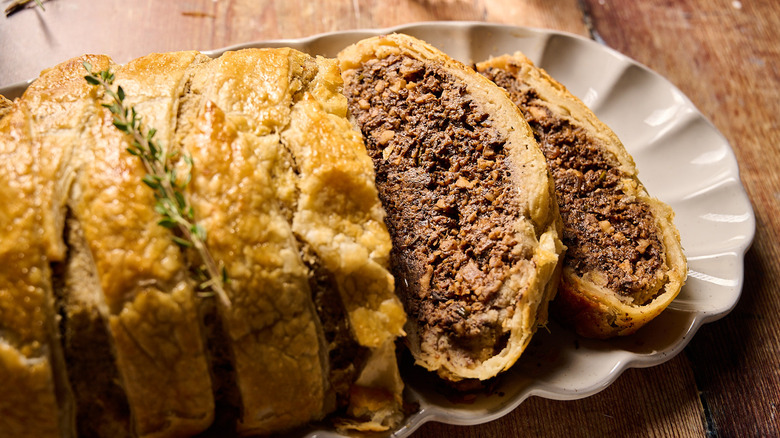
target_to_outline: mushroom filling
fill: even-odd
[[[519,107],[532,129],[546,160],[555,182],[557,198],[564,226],[563,241],[568,248],[565,263],[579,275],[589,272],[600,272],[604,286],[639,305],[650,301],[657,292],[663,276],[664,256],[658,228],[648,206],[636,199],[627,197],[621,189],[622,180],[628,177],[619,170],[616,157],[605,151],[581,128],[554,114],[537,94],[520,80],[504,71],[489,69],[481,73],[509,92],[511,98]]]
[[[531,251],[518,244],[514,225],[523,212],[510,178],[505,138],[492,124],[491,116],[476,104],[469,95],[467,87],[438,65],[403,56],[391,56],[368,62],[344,85],[351,111],[363,133],[368,151],[374,162],[379,196],[387,212],[386,222],[393,241],[391,260],[397,291],[410,315],[426,330],[448,334],[450,341],[477,361],[488,358],[505,348],[508,337],[499,321],[511,311],[510,299],[499,291],[514,264],[531,259]]]

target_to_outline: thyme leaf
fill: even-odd
[[[125,104],[125,92],[120,85],[113,89],[114,74],[107,70],[94,73],[90,63],[85,61],[83,65],[88,74],[84,78],[91,85],[102,87],[105,94],[111,98],[111,102],[102,104],[113,114],[113,125],[131,138],[131,145],[127,149],[128,153],[140,159],[147,173],[142,179],[143,183],[154,191],[155,201],[154,210],[161,216],[158,225],[176,231],[172,238],[182,248],[195,248],[203,264],[194,269],[199,291],[211,292],[200,296],[216,295],[225,307],[231,306],[223,285],[229,280],[224,266],[216,262],[206,246],[206,231],[194,218],[194,211],[187,201],[183,191],[191,179],[192,157],[177,151],[171,152],[155,139],[156,130],[145,125],[134,107]],[[171,160],[179,157],[185,165],[184,176],[175,169]]]

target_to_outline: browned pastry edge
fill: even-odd
[[[650,196],[639,180],[633,160],[615,134],[588,109],[586,105],[521,53],[493,58],[477,65],[477,70],[507,88],[511,97],[520,107],[536,132],[543,150],[545,141],[552,141],[560,131],[543,132],[541,126],[549,120],[549,125],[564,126],[578,133],[608,164],[603,174],[616,179],[614,184],[624,202],[633,203],[641,208],[654,230],[649,239],[655,239],[661,250],[658,256],[659,267],[648,275],[654,276],[649,285],[632,292],[607,285],[604,279],[607,275],[600,271],[586,268],[577,269],[572,255],[578,253],[577,244],[564,238],[564,242],[569,248],[564,263],[563,274],[556,299],[551,305],[554,313],[562,323],[573,326],[578,333],[586,337],[605,338],[631,334],[650,321],[668,306],[680,291],[687,273],[686,261],[680,243],[679,233],[673,222],[673,212],[669,206]],[[567,219],[564,213],[564,234],[583,225]],[[560,184],[557,188],[562,213],[567,207]],[[603,227],[608,230],[612,227],[604,221]]]

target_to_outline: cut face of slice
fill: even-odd
[[[632,159],[614,133],[607,127],[578,99],[521,54],[495,58],[478,65],[479,71],[507,91],[523,113],[540,145],[555,181],[558,202],[564,226],[563,240],[568,249],[564,262],[564,273],[560,294],[554,305],[565,323],[573,325],[580,334],[593,337],[607,337],[632,333],[662,311],[680,290],[685,274],[685,260],[680,247],[678,233],[671,220],[673,214],[668,206],[649,196],[640,182]]]
[[[364,80],[351,90],[358,98],[352,110],[367,136],[370,154],[377,161],[377,177],[388,212],[388,223],[396,240],[398,258],[394,259],[396,269],[415,274],[404,276],[405,281],[414,280],[405,294],[411,314],[426,325],[453,334],[453,348],[463,348],[476,361],[483,361],[506,347],[508,333],[502,326],[501,320],[512,315],[500,315],[509,305],[498,292],[512,266],[530,257],[530,248],[518,251],[514,223],[521,207],[512,193],[506,160],[505,140],[497,129],[484,122],[489,117],[466,92],[466,86],[444,71],[409,57],[392,56],[371,64],[360,72]],[[369,110],[361,110],[360,99],[368,100]]]
[[[532,88],[520,85],[515,77],[497,69],[486,69],[483,74],[510,92],[511,96],[521,109],[534,132],[555,179],[559,206],[565,226],[563,240],[569,249],[565,263],[581,276],[588,272],[600,272],[605,286],[632,300],[637,305],[645,304],[658,291],[663,280],[656,275],[664,263],[660,235],[647,206],[637,200],[627,198],[622,188],[623,180],[633,177],[621,171],[616,155],[599,146],[599,140],[589,135],[586,130],[571,123],[568,118],[549,108],[550,104],[541,99]]]

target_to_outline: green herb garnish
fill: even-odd
[[[83,66],[89,74],[84,77],[89,84],[101,86],[112,102],[102,104],[114,115],[113,125],[133,139],[127,151],[141,160],[147,173],[141,181],[153,190],[156,201],[154,210],[162,216],[158,224],[179,233],[172,238],[182,248],[194,248],[204,263],[194,271],[203,295],[210,295],[209,291],[215,294],[224,305],[230,307],[230,301],[222,286],[229,280],[224,266],[219,267],[206,247],[206,230],[194,220],[194,211],[185,198],[184,190],[191,179],[192,157],[177,151],[170,152],[154,138],[156,133],[154,128],[145,126],[135,108],[124,104],[125,94],[121,86],[113,89],[114,74],[107,70],[93,73],[91,63],[84,61]],[[179,157],[186,165],[184,173],[178,172],[171,161]]]
[[[22,9],[29,3],[33,0],[15,0],[4,10],[7,17],[18,11]],[[45,8],[44,8],[41,0],[34,0],[36,5],[41,8],[41,10],[45,12]]]

